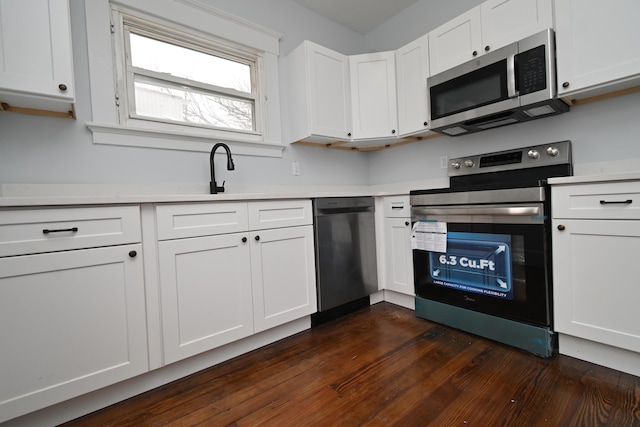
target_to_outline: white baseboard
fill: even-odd
[[[637,376],[640,376],[640,354],[634,352],[587,340],[563,334],[558,334],[559,353],[606,367]]]
[[[415,297],[412,295],[408,295],[388,290],[384,290],[384,301],[410,309],[415,311]]]

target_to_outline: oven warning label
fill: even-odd
[[[447,253],[430,253],[431,276],[432,282],[437,285],[458,289],[463,291],[477,293],[505,299],[513,299],[511,263],[510,235],[482,235],[483,240],[477,240],[478,235],[471,233],[454,233],[447,234]]]
[[[411,248],[419,250],[438,252],[446,252],[447,248],[447,223],[438,221],[423,221],[421,220],[414,223],[412,230],[411,241]]]

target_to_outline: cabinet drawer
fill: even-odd
[[[311,200],[280,200],[278,201],[250,202],[248,206],[249,208],[249,222],[251,230],[271,229],[294,226],[309,225],[313,223]]]
[[[410,198],[407,194],[402,196],[396,196],[384,197],[384,216],[391,218],[407,218],[411,216],[410,211]]]
[[[238,203],[204,203],[161,205],[156,206],[156,215],[158,239],[162,240],[223,234],[237,232],[248,231],[247,203],[236,202]]]
[[[640,219],[640,181],[626,181],[622,182],[615,182],[552,187],[552,201],[553,217],[557,218],[614,219]]]
[[[107,207],[22,209],[12,209],[0,210],[0,256],[7,256],[58,251],[74,249],[136,243],[141,241],[140,211],[138,206],[111,206]]]

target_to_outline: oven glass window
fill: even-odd
[[[447,222],[447,248],[445,253],[413,249],[415,293],[419,297],[510,319],[541,325],[549,324],[549,287],[548,255],[546,247],[545,228],[542,224],[455,223]]]
[[[448,81],[433,87],[430,90],[432,117],[435,119],[447,116],[507,99],[507,72],[506,60],[503,60]]]
[[[447,235],[447,253],[429,252],[431,284],[456,289],[463,291],[502,299],[513,300],[517,295],[521,297],[523,292],[516,292],[516,287],[524,285],[524,272],[523,268],[525,255],[521,236],[478,233],[458,233],[454,232]]]

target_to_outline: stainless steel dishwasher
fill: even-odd
[[[332,197],[314,199],[314,221],[318,306],[319,314],[312,318],[312,323],[320,323],[325,320],[341,315],[340,311],[350,311],[349,306],[369,304],[369,295],[378,291],[374,213],[375,209],[373,197]]]

